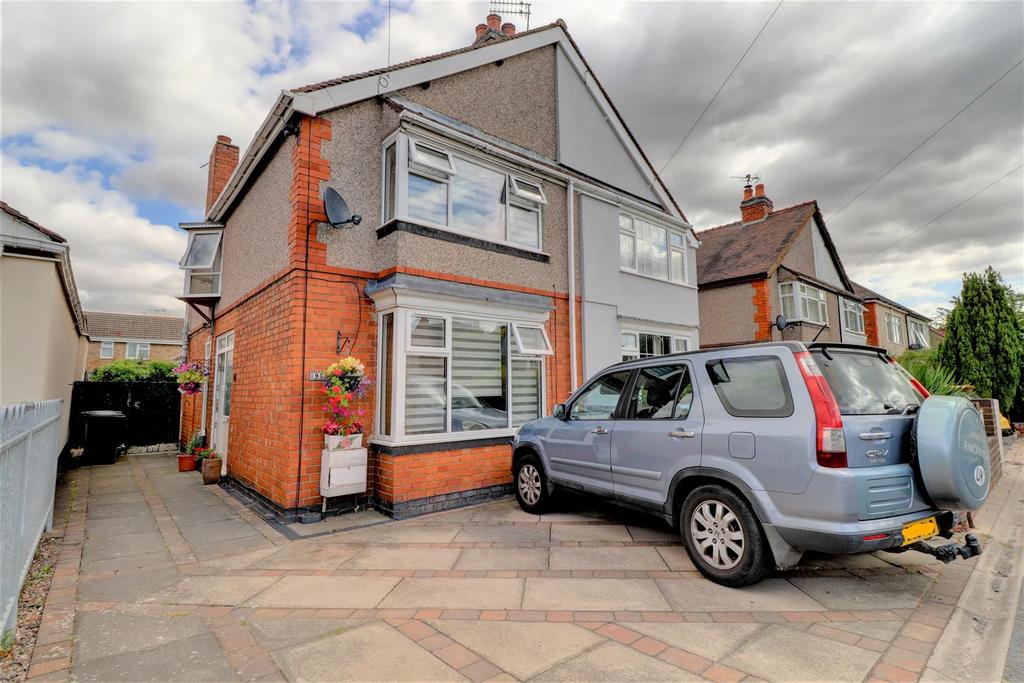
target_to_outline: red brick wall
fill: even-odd
[[[773,322],[771,308],[768,286],[768,281],[765,279],[752,282],[753,294],[753,302],[755,309],[755,321],[757,328],[755,339],[756,342],[771,341],[772,337],[771,327]]]
[[[872,346],[879,346],[879,335],[877,313],[876,304],[869,302],[864,304],[866,310],[864,312],[864,319],[865,333],[867,338],[866,343]]]

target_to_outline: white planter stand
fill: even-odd
[[[340,450],[322,450],[320,493],[324,498],[365,492],[367,485],[367,448],[355,448]]]

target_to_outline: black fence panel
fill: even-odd
[[[180,399],[177,382],[105,382],[79,381],[74,383],[71,402],[69,445],[74,448],[84,445],[85,421],[82,412],[96,410],[115,410],[123,412],[128,417],[125,435],[127,446],[142,446],[166,443],[177,443],[179,439]]]

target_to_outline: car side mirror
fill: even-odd
[[[553,417],[558,419],[565,420],[566,418],[566,409],[565,405],[560,403],[555,405],[553,411]]]

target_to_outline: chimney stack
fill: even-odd
[[[504,36],[508,37],[512,37],[516,32],[515,25],[511,23],[505,23],[501,25],[501,31]]]
[[[758,183],[753,188],[748,184],[744,186],[744,190],[743,199],[740,205],[742,221],[744,224],[758,222],[767,218],[773,210],[773,203],[765,194],[765,188],[763,183]]]
[[[208,166],[208,183],[206,199],[206,213],[210,210],[229,180],[239,161],[239,147],[232,144],[231,138],[225,135],[218,135],[210,154]]]

